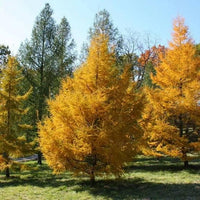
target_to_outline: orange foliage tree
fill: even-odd
[[[151,74],[152,72],[154,76],[156,72],[155,68],[160,64],[161,60],[165,55],[167,50],[165,46],[160,45],[156,46],[158,47],[154,46],[147,50],[143,53],[140,56],[138,60],[139,66],[142,72],[141,79],[141,85],[143,86],[147,86],[151,87],[153,86],[151,76]]]
[[[63,81],[61,90],[55,100],[49,101],[50,117],[46,118],[43,123],[39,125],[40,131],[40,143],[42,151],[48,163],[55,173],[69,170],[77,174],[81,172],[89,175],[92,183],[94,183],[96,175],[104,173],[109,174],[120,175],[123,171],[123,167],[126,162],[131,161],[133,157],[137,152],[142,143],[141,139],[142,131],[138,123],[143,107],[143,96],[135,91],[135,83],[131,81],[131,74],[128,66],[122,74],[117,70],[115,57],[108,47],[108,40],[104,35],[100,35],[92,40],[88,58],[84,64],[74,73],[74,77]]]
[[[180,17],[175,19],[173,26],[174,30],[172,34],[173,39],[169,44],[169,48],[165,56],[161,60],[160,65],[156,67],[156,75],[152,77],[153,83],[157,85],[156,89],[146,89],[148,99],[149,103],[145,110],[143,125],[145,125],[146,137],[149,141],[149,144],[158,152],[171,156],[178,157],[183,160],[186,167],[190,158],[190,153],[200,151],[200,146],[198,130],[200,125],[200,108],[197,103],[200,98],[200,60],[196,53],[195,45],[193,43],[188,33],[188,27],[184,25],[184,19]]]

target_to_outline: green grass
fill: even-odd
[[[0,174],[0,200],[65,200],[76,199],[81,200],[120,199],[118,200],[124,199],[131,200],[135,199],[152,200],[156,199],[163,200],[167,199],[182,200],[200,200],[200,161],[198,160],[191,161],[191,166],[188,170],[183,169],[182,163],[175,159],[163,158],[159,160],[145,157],[140,157],[125,168],[125,175],[120,179],[115,179],[111,177],[104,178],[98,177],[96,185],[92,188],[89,181],[86,177],[75,177],[69,172],[59,175],[52,175],[52,171],[45,164],[42,166],[38,166],[33,162],[28,162],[28,165],[36,169],[19,173],[13,171],[11,179],[5,179],[4,174]]]

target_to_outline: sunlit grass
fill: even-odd
[[[141,157],[131,163],[126,167],[124,176],[119,179],[115,179],[111,177],[104,178],[98,177],[96,185],[92,188],[87,177],[74,177],[71,173],[67,172],[59,175],[53,175],[51,170],[50,170],[45,163],[43,166],[38,166],[35,162],[30,162],[26,163],[33,169],[29,171],[19,172],[12,172],[12,175],[10,179],[4,178],[4,174],[0,174],[0,199],[3,200],[65,200],[72,199],[85,200],[92,199],[96,200],[105,199],[154,199],[185,199],[196,200],[200,199],[200,161],[198,160],[191,161],[191,168],[187,169],[183,169],[183,164],[175,159],[163,158],[159,160],[145,157]]]

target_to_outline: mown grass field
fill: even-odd
[[[131,200],[135,199],[152,200],[156,199],[163,200],[169,199],[178,200],[200,200],[200,160],[195,160],[190,163],[192,165],[188,170],[182,168],[183,164],[175,159],[163,158],[159,160],[145,157],[141,157],[125,168],[125,175],[120,179],[116,179],[113,177],[109,177],[97,178],[97,184],[92,188],[89,181],[86,177],[75,177],[70,173],[67,172],[59,175],[53,175],[51,171],[45,163],[43,166],[37,166],[35,162],[27,162],[28,165],[34,168],[34,170],[21,172],[12,172],[11,178],[9,179],[4,178],[4,174],[0,173],[0,200],[77,200],[93,200],[108,199],[112,200],[117,199],[124,199]]]

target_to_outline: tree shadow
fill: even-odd
[[[125,199],[143,199],[148,200],[153,199],[160,199],[167,200],[176,199],[180,200],[193,199],[200,199],[200,184],[167,184],[159,183],[147,182],[142,179],[123,179],[121,180],[103,180],[97,181],[96,185],[93,187],[91,187],[90,183],[91,182],[87,181],[82,182],[82,187],[80,187],[75,191],[79,192],[87,190],[90,193],[97,198],[98,197],[100,197],[112,199],[120,199],[118,200]]]
[[[200,199],[200,184],[191,183],[189,184],[167,184],[151,182],[148,182],[143,179],[137,178],[115,179],[97,180],[95,185],[93,187],[89,180],[83,180],[84,178],[80,179],[74,178],[69,175],[57,176],[50,175],[42,178],[32,176],[28,178],[21,178],[17,177],[12,179],[8,182],[2,183],[0,181],[0,187],[19,186],[27,185],[41,187],[53,187],[51,188],[60,187],[66,191],[71,187],[73,191],[77,192],[84,192],[86,191],[92,195],[94,199],[101,198],[108,199],[117,200],[128,199],[126,200],[135,199],[141,199],[145,200],[156,199],[169,200],[174,199],[183,200],[191,200]]]
[[[128,166],[124,168],[125,172],[139,171],[144,172],[157,172],[161,171],[165,172],[163,171],[174,173],[185,170],[186,171],[192,174],[200,174],[200,166],[198,165],[190,165],[189,167],[185,168],[183,167],[185,166],[177,165],[171,165],[165,166],[157,164],[152,166],[140,165],[134,165]]]
[[[36,177],[22,178],[18,177],[14,178],[11,177],[11,179],[5,182],[0,182],[0,187],[2,188],[20,186],[25,186],[27,185],[32,186],[36,186],[41,188],[50,187],[54,188],[58,187],[65,186],[71,187],[77,185],[78,180],[77,182],[75,179],[69,178],[69,179],[58,177],[50,177],[40,178]]]
[[[27,185],[41,187],[41,188],[46,187],[56,187],[68,185],[68,186],[72,186],[76,184],[77,180],[75,179],[72,178],[74,177],[70,174],[72,173],[65,173],[58,175],[54,175],[47,165],[38,166],[40,167],[36,169],[37,170],[25,171],[20,173],[18,172],[14,172],[12,173],[10,178],[6,178],[4,177],[0,179],[0,186],[1,188],[5,187],[22,186]]]
[[[0,188],[18,186],[23,186],[27,185],[41,187],[41,188],[50,187],[54,188],[57,187],[61,187],[63,191],[71,188],[72,191],[79,192],[87,191],[94,196],[94,199],[100,198],[111,199],[115,200],[116,199],[147,199],[161,199],[165,200],[170,199],[191,200],[200,199],[200,184],[195,183],[181,184],[173,184],[153,182],[149,182],[145,179],[137,178],[105,179],[97,179],[95,186],[91,186],[90,181],[84,175],[80,178],[75,177],[70,173],[66,173],[58,175],[53,175],[51,170],[49,169],[47,165],[43,165],[36,170],[26,171],[20,174],[18,173],[14,174],[10,179],[0,179]],[[174,173],[183,170],[183,166],[176,163],[169,163],[167,159],[162,161],[158,160],[157,161],[149,159],[145,161],[144,160],[132,163],[132,165],[126,167],[124,171],[128,172],[141,171],[145,172],[149,172],[166,171]],[[187,169],[190,173],[200,173],[200,169],[199,162],[193,162],[191,168]],[[143,163],[148,161],[148,164]]]
[[[169,172],[174,173],[184,170],[185,170],[192,174],[199,174],[200,172],[200,164],[199,160],[193,160],[189,162],[189,166],[186,168],[184,167],[183,162],[178,159],[174,158],[170,158],[166,157],[157,159],[149,157],[145,158],[140,158],[131,163],[132,164],[125,167],[124,168],[125,172],[137,171],[148,172],[154,172],[165,171]]]

